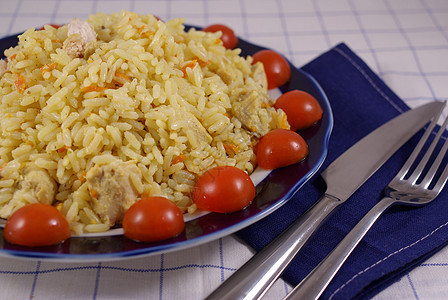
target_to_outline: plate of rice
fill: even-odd
[[[57,245],[38,247],[18,246],[5,241],[0,229],[0,255],[66,261],[113,260],[178,250],[208,242],[233,233],[254,223],[273,212],[282,205],[317,172],[325,159],[332,125],[331,108],[323,90],[311,76],[291,65],[291,79],[278,89],[268,91],[263,67],[252,63],[252,55],[263,48],[240,39],[236,49],[226,49],[219,38],[221,34],[201,31],[198,27],[185,25],[183,18],[164,22],[153,16],[123,11],[119,13],[90,15],[86,22],[76,19],[61,27],[47,25],[40,29],[31,28],[21,34],[0,39],[0,219],[2,224],[21,207],[38,202],[52,205],[62,213],[70,224],[71,238]],[[273,107],[276,97],[294,88],[306,91],[317,99],[323,110],[323,117],[318,123],[299,133],[308,143],[309,155],[302,162],[269,172],[258,168],[254,148],[261,136],[274,129],[288,127],[284,112]],[[249,207],[230,214],[209,213],[198,210],[191,198],[191,192],[199,176],[212,167],[230,165],[245,171],[256,185],[256,196]],[[185,231],[173,238],[158,242],[144,243],[131,240],[124,236],[120,224],[124,213],[136,200],[150,196],[163,196],[174,202],[184,215]]]

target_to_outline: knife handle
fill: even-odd
[[[336,207],[342,203],[338,199],[326,194],[324,194],[316,203],[269,244],[255,255],[205,299],[211,300],[216,299],[258,299],[262,297],[309,239]]]

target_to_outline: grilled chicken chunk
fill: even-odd
[[[192,147],[194,148],[198,147],[203,144],[208,144],[212,142],[212,138],[204,127],[198,119],[192,114],[188,112],[185,112],[184,119],[185,120],[183,129],[188,138],[189,141]]]
[[[87,172],[86,177],[88,188],[92,196],[94,209],[105,224],[112,226],[117,223],[121,222],[124,212],[136,201],[138,194],[131,182],[130,175],[139,172],[137,166],[127,164],[121,161],[117,161],[109,164],[100,166],[96,165]]]
[[[93,51],[96,45],[96,41],[97,35],[95,31],[92,26],[88,23],[84,21],[77,19],[72,19],[68,25],[68,35],[67,39],[63,42],[63,48],[66,52],[71,58],[84,58],[90,55]]]
[[[13,196],[13,199],[24,199],[28,198],[30,203],[36,201],[45,204],[51,205],[54,201],[57,188],[57,184],[56,183],[46,170],[38,167],[32,163],[28,163],[22,171],[21,177],[17,184],[16,190]],[[30,196],[33,199],[29,199]]]
[[[266,95],[263,95],[254,90],[250,91],[247,91],[239,95],[239,99],[232,106],[232,114],[240,120],[244,127],[252,132],[258,136],[262,136],[269,131],[268,124],[263,124],[259,114],[262,103],[267,102]]]
[[[261,62],[255,63],[257,64],[252,65],[251,69],[252,73],[252,77],[256,83],[258,83],[266,92],[268,87],[267,80],[266,73],[265,73],[263,64]]]

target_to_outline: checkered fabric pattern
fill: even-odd
[[[63,24],[75,17],[85,20],[89,14],[99,12],[107,13],[127,10],[139,13],[151,13],[165,20],[181,17],[188,24],[202,26],[213,23],[224,23],[232,27],[239,36],[254,43],[277,50],[299,67],[340,42],[344,42],[350,47],[412,108],[430,101],[446,99],[448,91],[448,1],[442,0],[256,0],[151,0],[0,0],[0,37],[18,33],[30,27],[38,27],[48,23]],[[0,257],[0,299],[203,299],[253,255],[252,251],[232,235],[194,248],[152,256],[117,261],[88,263],[69,263],[28,260],[22,260]],[[446,299],[448,292],[448,249],[444,249],[406,275],[401,280],[377,295],[375,299]],[[279,299],[285,296],[292,288],[280,279],[263,299]]]

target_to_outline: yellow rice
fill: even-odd
[[[105,165],[118,160],[137,166],[138,170],[129,180],[140,197],[160,195],[169,198],[187,214],[197,210],[189,195],[198,177],[209,168],[224,165],[235,166],[251,174],[256,166],[256,159],[253,148],[261,134],[278,127],[288,127],[284,113],[271,107],[273,102],[267,95],[266,87],[260,85],[252,78],[251,57],[240,57],[240,49],[226,50],[219,39],[221,33],[207,33],[193,29],[185,32],[182,18],[163,22],[150,15],[141,15],[124,11],[119,13],[91,15],[87,20],[98,34],[98,45],[91,54],[84,58],[70,58],[62,48],[68,30],[66,25],[56,29],[48,25],[42,30],[29,29],[19,37],[19,45],[6,50],[7,71],[0,77],[0,218],[7,218],[17,209],[37,200],[31,197],[14,196],[23,166],[30,162],[47,171],[57,184],[54,205],[65,215],[75,233],[107,231],[110,227],[102,223],[91,204],[92,196],[88,189],[84,178],[87,171],[95,165]],[[232,110],[241,94],[253,91],[263,100],[256,112],[263,124],[264,132],[253,132],[244,127]],[[208,144],[197,140],[184,129],[192,117],[200,122],[212,139]],[[109,88],[118,75],[128,79],[121,87]],[[234,79],[228,85],[220,75],[223,71]],[[94,86],[107,88],[99,90],[87,89]],[[20,86],[20,79],[24,79],[24,86]]]

